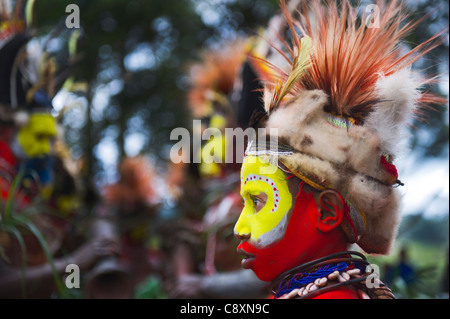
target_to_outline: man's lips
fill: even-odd
[[[246,251],[242,248],[242,241],[241,243],[237,248],[237,253],[244,256],[244,257],[241,262],[241,266],[245,269],[247,269],[251,268],[255,259],[255,255],[252,254]]]

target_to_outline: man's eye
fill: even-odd
[[[259,196],[251,196],[251,201],[252,199],[253,206],[256,212],[258,212],[265,206],[266,202],[264,199]]]

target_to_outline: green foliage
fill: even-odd
[[[17,197],[25,174],[25,170],[20,170],[16,176],[12,180],[6,200],[0,202],[0,233],[3,233],[17,240],[20,246],[21,252],[21,290],[23,298],[27,297],[26,286],[27,254],[26,243],[24,239],[24,234],[32,234],[38,241],[43,250],[47,260],[51,266],[55,283],[57,287],[58,291],[63,291],[63,285],[54,266],[52,254],[42,233],[36,226],[33,221],[37,214],[42,213],[42,199],[38,196],[34,197],[28,205],[19,211],[18,204],[21,200]],[[10,263],[10,259],[6,254],[4,247],[0,246],[0,256],[6,263]]]
[[[158,278],[151,276],[149,276],[149,277],[138,285],[135,289],[135,290],[134,294],[136,299],[167,299],[168,297],[163,288],[161,284],[161,282]]]
[[[426,244],[437,245],[448,245],[449,241],[449,216],[447,215],[438,216],[431,218],[427,218],[420,214],[416,214],[414,215],[408,215],[404,217],[400,227],[398,236],[401,241],[406,242],[412,240],[418,241]]]

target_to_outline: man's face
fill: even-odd
[[[288,214],[292,204],[292,197],[290,193],[285,175],[279,168],[264,160],[258,157],[247,157],[243,164],[241,174],[241,196],[244,202],[244,208],[235,227],[235,232],[242,235],[247,234],[251,235],[247,242],[258,248],[264,248],[280,240],[284,235],[288,219]]]
[[[53,163],[51,155],[51,149],[53,140],[56,135],[56,131],[57,127],[55,118],[47,113],[35,113],[30,116],[30,119],[26,126],[20,128],[19,132],[17,134],[17,141],[26,157],[22,159],[22,164],[27,170],[35,172],[39,178],[41,194],[45,199],[49,198],[53,190],[53,186],[52,182],[53,178]],[[24,181],[28,180],[35,181],[35,175],[26,175]]]
[[[243,164],[241,174],[241,195],[244,201],[244,207],[234,229],[235,236],[242,239],[236,251],[245,256],[241,264],[243,268],[252,269],[260,280],[271,281],[284,272],[302,263],[309,254],[309,250],[314,249],[316,243],[320,243],[315,230],[314,223],[309,212],[317,209],[313,194],[306,192],[299,192],[297,196],[291,194],[285,174],[277,167],[258,157],[247,157]]]
[[[28,124],[20,129],[17,136],[18,142],[24,152],[28,158],[42,157],[50,154],[52,140],[56,135],[56,121],[50,114],[42,113],[31,114]]]

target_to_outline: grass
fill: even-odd
[[[55,283],[59,292],[63,292],[64,288],[63,284],[55,268],[52,255],[42,232],[37,228],[33,222],[33,217],[42,212],[42,199],[38,196],[32,199],[25,209],[18,211],[17,206],[17,196],[25,174],[25,170],[20,170],[17,175],[12,179],[6,200],[1,204],[2,211],[0,211],[0,233],[4,233],[17,240],[21,249],[21,287],[22,297],[26,298],[27,294],[26,289],[27,247],[23,235],[24,231],[34,235],[42,248],[47,260],[51,266]],[[8,263],[10,262],[8,256],[6,255],[4,247],[0,246],[0,257]],[[7,179],[5,176],[0,176],[0,183]]]

